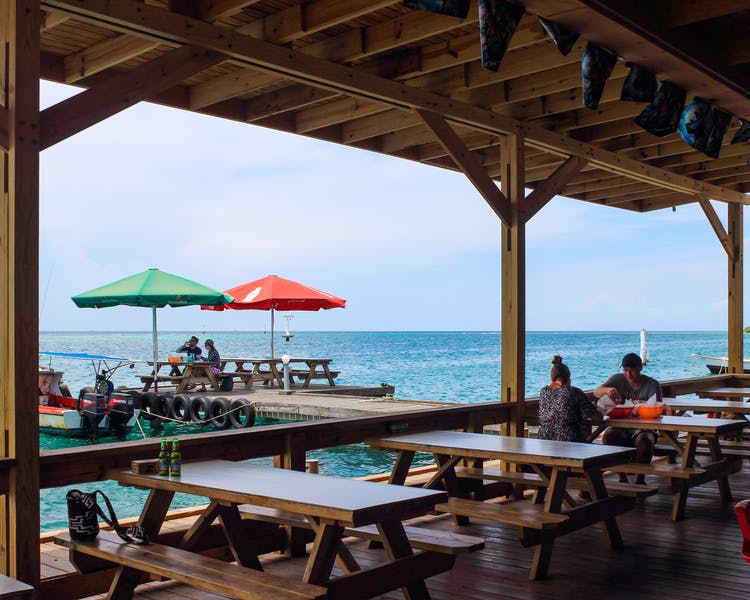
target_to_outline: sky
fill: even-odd
[[[40,330],[45,331],[150,331],[151,310],[136,308],[78,309],[70,297],[150,268],[158,268],[222,290],[272,273],[328,291],[347,300],[347,308],[294,314],[291,331],[496,331],[500,329],[500,222],[465,176],[434,167],[253,126],[142,103],[49,148],[41,154],[40,207]],[[701,209],[696,204],[642,214],[555,196],[527,225],[526,330],[727,330],[727,257]],[[201,311],[198,307],[166,308],[158,312],[160,331],[251,331],[268,329],[271,317],[264,311]],[[78,92],[76,88],[43,82],[40,88],[43,108]],[[726,205],[713,204],[726,227]]]

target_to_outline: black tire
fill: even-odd
[[[108,397],[111,395],[114,390],[114,385],[111,381],[107,380],[98,380],[95,386],[96,393],[104,395]]]
[[[253,426],[256,418],[256,410],[253,404],[244,399],[234,399],[230,405],[230,413],[229,415],[232,427],[236,429],[248,428]]]
[[[156,402],[152,411],[159,417],[169,417],[169,407],[172,398],[171,394],[162,394],[157,397]]]
[[[208,420],[209,412],[209,400],[204,396],[194,396],[190,398],[188,406],[188,411],[191,421],[201,424]]]
[[[62,395],[68,397],[72,397],[72,395],[69,388],[67,384],[63,383],[59,383],[59,387],[61,394]]]
[[[134,409],[139,410],[143,410],[143,393],[135,391],[126,392],[133,398],[133,405]]]
[[[154,418],[155,408],[157,404],[157,397],[155,393],[151,392],[147,392],[142,394],[141,399],[141,403],[142,415],[145,419],[150,420]]]
[[[216,429],[222,430],[228,428],[231,424],[229,414],[229,402],[225,397],[220,397],[212,400],[209,405],[209,415],[211,425]]]
[[[173,397],[169,397],[169,414],[170,418],[180,421],[184,421],[189,419],[189,398],[184,395],[178,395]]]

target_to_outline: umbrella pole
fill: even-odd
[[[273,305],[271,308],[271,358],[273,358]]]
[[[158,370],[158,346],[157,323],[157,316],[156,307],[152,307],[152,328],[153,350],[153,355],[154,365],[153,363],[154,390],[158,395],[158,376],[157,378]]]

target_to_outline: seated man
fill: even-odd
[[[186,353],[190,356],[197,358],[202,354],[202,350],[198,345],[199,340],[196,336],[192,336],[189,340],[185,342],[179,347],[175,351],[178,353]]]
[[[656,395],[657,401],[662,402],[662,396],[659,382],[641,373],[643,366],[641,358],[636,353],[627,353],[621,361],[622,373],[613,374],[603,385],[596,388],[593,393],[594,397],[598,399],[606,395],[619,404],[623,403],[627,400],[637,403],[646,402],[651,396]],[[652,430],[615,428],[611,427],[605,430],[603,437],[603,444],[634,447],[636,451],[635,462],[649,465],[653,456],[653,449],[658,437],[656,432]],[[645,484],[645,476],[640,474],[636,478],[636,483]],[[620,474],[620,482],[628,482],[626,474]]]

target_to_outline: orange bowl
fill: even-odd
[[[638,405],[637,408],[637,413],[639,417],[644,418],[657,418],[661,415],[664,410],[666,406],[663,402],[654,406]]]
[[[613,418],[624,418],[632,416],[634,406],[626,406],[618,405],[613,408],[607,415],[608,417]]]

